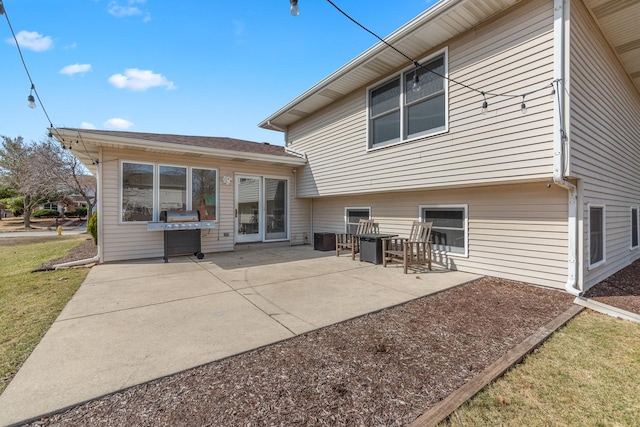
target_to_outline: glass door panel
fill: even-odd
[[[266,219],[265,223],[266,229],[265,240],[279,240],[287,238],[287,180],[269,178],[265,178],[264,182],[265,188],[265,201],[266,209],[265,213]]]
[[[260,201],[261,199],[261,177],[239,176],[236,179],[237,194],[236,217],[236,242],[253,242],[262,240],[262,232],[261,209]]]

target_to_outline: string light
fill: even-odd
[[[290,12],[292,16],[299,16],[300,12],[298,4],[298,0],[290,0]]]
[[[522,96],[523,100],[521,104],[521,112],[526,115],[527,109],[524,100],[525,96],[532,94],[549,87],[548,83],[544,88],[531,91],[524,94],[495,93],[487,92],[470,86],[466,84],[441,74],[434,70],[423,66],[369,29],[357,21],[340,8],[331,0],[325,0],[344,16],[362,29],[376,38],[385,45],[410,61],[416,65],[416,72],[418,67],[452,83],[463,87],[471,91],[477,92],[483,96],[482,113],[486,113],[488,109],[488,103],[486,99],[487,95],[494,97],[516,98]],[[414,86],[418,78],[417,72],[414,76]],[[558,80],[554,80],[551,84],[552,87]]]
[[[415,94],[416,93],[420,92],[421,88],[419,77],[417,72],[418,70],[419,64],[417,64],[414,73],[414,77],[412,85],[412,90]]]
[[[35,88],[35,87],[32,83],[30,93],[28,97],[28,107],[34,109],[36,108],[35,99],[33,95],[33,92]]]
[[[484,100],[483,101],[481,112],[482,114],[486,114],[488,111],[488,103],[486,99],[485,93],[483,92],[481,92],[482,95]]]

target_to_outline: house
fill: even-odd
[[[579,294],[640,257],[640,26],[640,2],[610,0],[442,0],[384,39],[370,48],[261,122],[260,127],[285,133],[285,147],[224,138],[52,128],[57,139],[81,142],[74,152],[98,178],[99,257],[102,262],[163,256],[163,233],[148,230],[150,222],[160,221],[160,211],[172,209],[198,210],[202,218],[215,222],[215,227],[202,231],[202,252],[232,251],[237,243],[281,241],[306,245],[314,232],[344,232],[361,218],[375,218],[382,232],[406,235],[413,220],[434,221],[434,261],[448,268],[518,280]]]
[[[640,25],[640,2],[612,0],[442,0],[429,9],[300,95],[260,123],[259,127],[284,132],[287,149],[306,155],[307,163],[296,172],[296,201],[310,205],[312,231],[343,231],[363,216],[376,219],[382,232],[407,234],[412,220],[434,221],[435,260],[448,268],[562,288],[576,295],[640,258],[638,212],[640,208]]]
[[[164,255],[164,232],[150,229],[149,223],[161,222],[161,211],[182,210],[199,211],[199,218],[215,225],[201,230],[201,252],[232,251],[236,243],[288,241],[292,244],[304,244],[309,242],[308,200],[294,198],[296,170],[307,162],[298,155],[288,153],[284,147],[229,138],[206,137],[62,128],[51,129],[54,136],[61,141],[80,141],[73,154],[97,177],[98,225],[98,255],[101,262],[160,257]]]

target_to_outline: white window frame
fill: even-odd
[[[419,221],[424,221],[424,211],[431,209],[447,209],[456,210],[463,209],[463,219],[464,249],[462,253],[455,252],[451,252],[435,249],[435,245],[433,248],[433,252],[439,254],[445,254],[448,256],[466,258],[468,258],[469,254],[468,209],[469,211],[468,204],[432,204],[428,205],[419,205],[419,214],[418,212]]]
[[[216,168],[193,166],[188,167],[187,182],[187,206],[191,207],[190,209],[194,210],[197,209],[193,207],[193,169],[205,170],[210,171],[215,171],[216,173],[215,192],[216,196],[215,219],[214,221],[218,221],[219,217],[219,205],[220,177],[219,170]]]
[[[630,250],[635,250],[640,248],[640,206],[631,206],[630,209]],[[636,217],[635,225],[636,227],[636,239],[637,243],[634,247],[633,242],[633,211],[635,211]]]
[[[157,206],[157,186],[158,174],[157,165],[153,163],[135,160],[120,160],[119,171],[118,188],[119,192],[118,209],[118,224],[145,224],[152,221],[156,221],[158,217]],[[151,221],[123,221],[123,167],[125,163],[134,164],[147,165],[152,166],[153,170],[152,187],[152,206],[153,212]]]
[[[418,61],[421,64],[427,63],[435,59],[440,56],[443,56],[444,64],[444,98],[445,102],[444,109],[445,121],[443,129],[431,130],[425,131],[416,135],[409,136],[405,136],[407,132],[407,120],[405,116],[406,109],[404,75],[414,69],[416,65],[411,65],[389,77],[366,88],[366,151],[373,151],[445,133],[449,132],[449,94],[448,73],[449,69],[448,64],[448,46],[444,48]],[[371,135],[372,131],[370,112],[370,104],[371,92],[387,84],[395,79],[399,79],[400,83],[399,105],[400,115],[400,129],[398,137],[391,140],[387,143],[381,143],[375,146],[372,145]]]
[[[354,210],[360,210],[365,211],[365,210],[369,212],[368,219],[371,219],[371,207],[353,207],[349,206],[351,207],[345,207],[344,212],[344,227],[345,233],[349,233],[349,225],[348,221],[349,215],[349,211]]]
[[[185,192],[186,190],[185,199],[185,209],[189,211],[191,204],[190,197],[190,184],[191,172],[189,167],[182,165],[169,164],[161,163],[156,164],[157,172],[156,176],[157,186],[155,181],[154,184],[154,192],[156,192],[157,200],[157,210],[159,216],[160,208],[160,177],[161,173],[160,170],[162,167],[175,168],[180,168],[185,169]],[[154,206],[154,211],[156,210],[156,206]]]
[[[186,168],[186,210],[192,210],[192,173],[193,169],[200,169],[214,171],[216,172],[216,222],[219,218],[219,209],[220,197],[219,193],[220,185],[220,174],[217,168],[194,166],[178,165],[161,163],[157,163],[123,159],[124,160],[120,160],[118,186],[119,195],[118,206],[119,211],[118,216],[118,225],[143,224],[150,222],[159,221],[160,213],[159,203],[160,181],[160,166]],[[153,166],[153,175],[152,204],[153,212],[152,219],[148,221],[123,221],[122,217],[123,209],[123,167],[124,163],[147,165]]]
[[[588,203],[587,206],[588,226],[587,229],[587,243],[588,265],[588,269],[596,268],[606,263],[606,205],[600,204],[596,204]],[[602,259],[592,264],[591,261],[591,223],[592,225],[591,212],[592,208],[602,210]]]

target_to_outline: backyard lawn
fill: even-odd
[[[556,333],[522,363],[482,391],[451,415],[441,426],[640,426],[640,324],[617,319],[587,310],[569,322],[567,326]]]
[[[85,268],[32,272],[45,262],[62,257],[72,248],[85,242],[87,235],[55,236],[31,238],[9,238],[0,240],[0,393],[5,389],[13,377],[88,274],[89,269]]]

